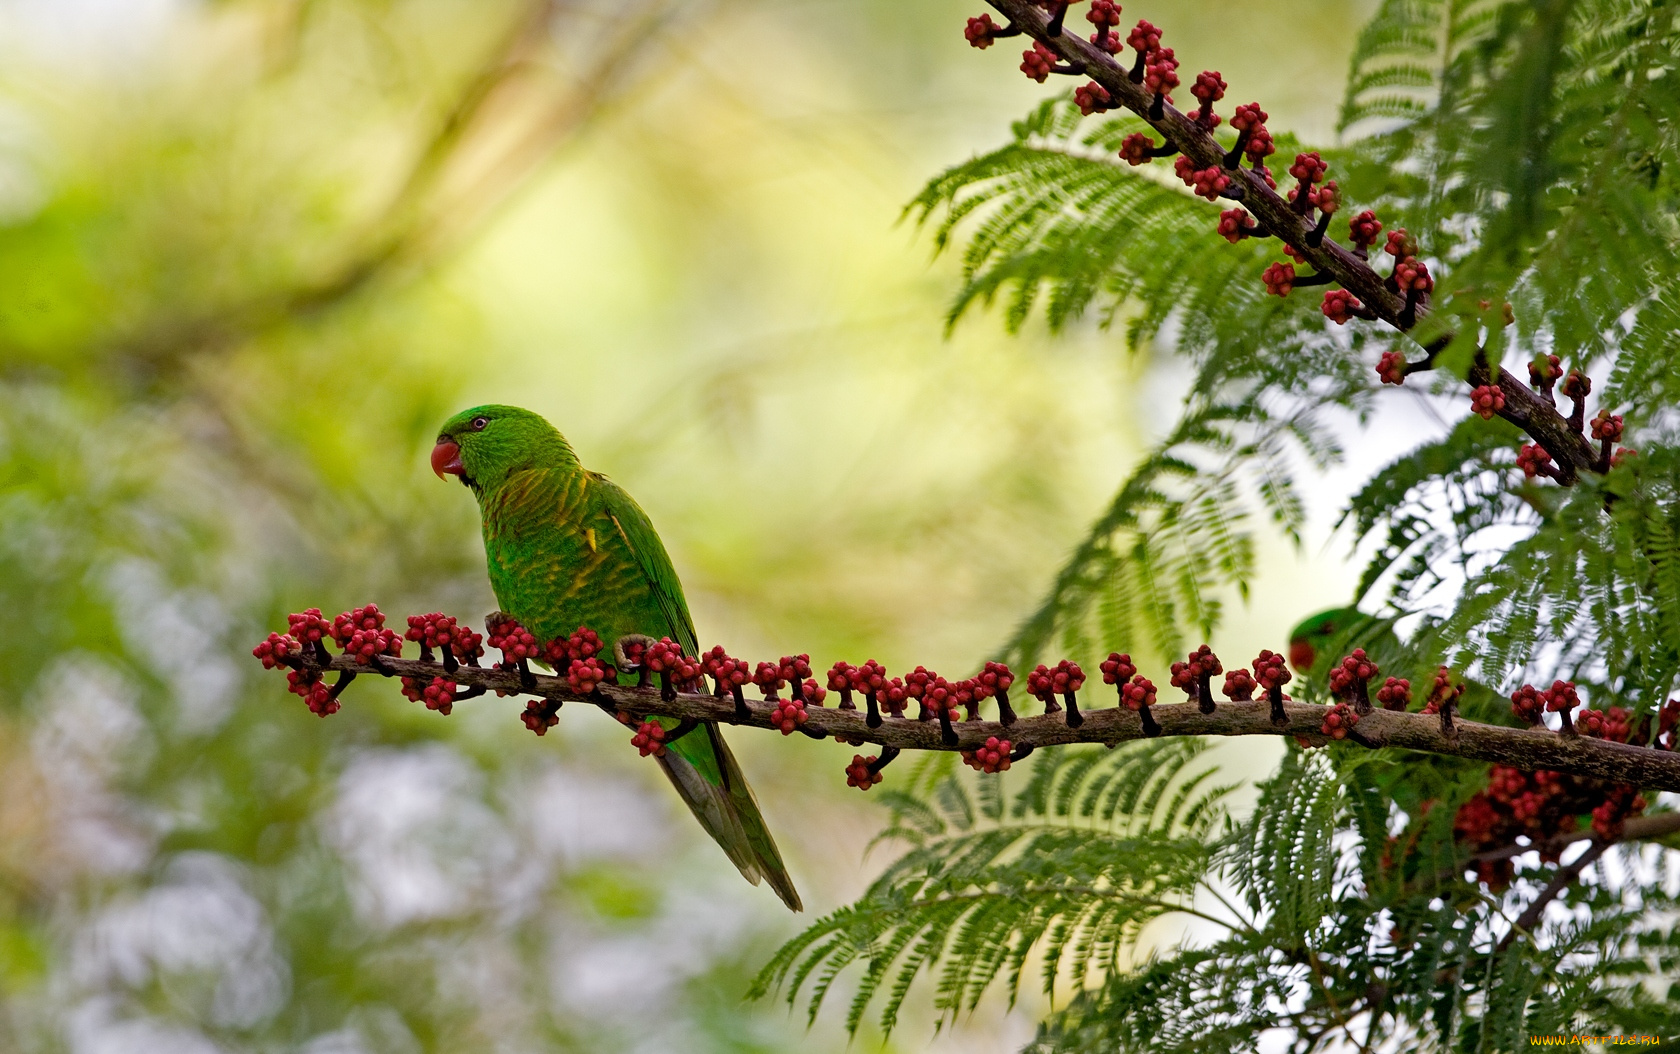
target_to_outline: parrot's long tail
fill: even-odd
[[[702,826],[723,849],[745,878],[755,885],[765,879],[791,911],[803,911],[802,903],[743,773],[716,725],[707,723],[672,746],[687,747],[690,740],[700,740],[702,729],[706,739],[694,745],[708,744],[720,778],[714,782],[676,749],[670,749],[659,759],[666,774]]]

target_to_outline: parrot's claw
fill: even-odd
[[[619,670],[627,673],[638,672],[641,668],[641,664],[631,660],[625,652],[625,645],[631,643],[640,643],[643,647],[644,656],[647,649],[658,642],[650,636],[639,634],[625,634],[613,642],[612,651],[615,663]]]

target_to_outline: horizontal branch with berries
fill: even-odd
[[[1229,88],[1217,70],[1200,72],[1190,90],[1199,105],[1186,113],[1173,107],[1170,93],[1181,84],[1174,49],[1162,46],[1162,30],[1143,20],[1122,38],[1118,2],[1093,0],[1084,17],[1096,30],[1087,37],[1068,26],[1072,4],[1063,0],[987,0],[1008,22],[1000,27],[988,13],[968,20],[964,35],[972,47],[984,49],[1000,38],[1027,35],[1033,46],[1022,53],[1021,71],[1041,84],[1053,74],[1090,77],[1075,93],[1075,101],[1085,115],[1123,107],[1147,122],[1165,141],[1159,144],[1142,132],[1126,137],[1118,156],[1133,166],[1173,156],[1176,175],[1200,197],[1241,203],[1221,213],[1216,231],[1232,243],[1251,237],[1278,237],[1292,262],[1272,263],[1261,277],[1269,293],[1286,297],[1297,287],[1332,285],[1320,305],[1324,316],[1341,325],[1355,318],[1384,322],[1418,342],[1425,354],[1411,363],[1398,350],[1385,353],[1376,370],[1384,383],[1401,384],[1409,374],[1434,369],[1438,355],[1455,339],[1453,328],[1438,319],[1429,324],[1434,281],[1413,237],[1401,228],[1387,232],[1383,251],[1395,260],[1389,276],[1379,275],[1369,256],[1384,228],[1370,209],[1353,216],[1348,225],[1349,249],[1327,236],[1332,218],[1343,206],[1343,193],[1334,181],[1325,182],[1327,166],[1317,152],[1299,154],[1287,172],[1297,183],[1282,196],[1266,161],[1276,150],[1259,103],[1238,105],[1229,120],[1237,139],[1226,148],[1212,134],[1224,120],[1213,109]],[[1502,416],[1535,440],[1520,452],[1519,465],[1529,477],[1542,476],[1570,486],[1586,471],[1604,473],[1629,452],[1613,448],[1623,432],[1621,419],[1602,411],[1587,438],[1583,402],[1591,386],[1585,375],[1571,370],[1561,392],[1573,403],[1566,418],[1553,392],[1561,373],[1557,356],[1543,357],[1530,367],[1530,384],[1491,362],[1478,347],[1468,375],[1474,409],[1485,417]],[[1510,325],[1509,307],[1483,302],[1480,307],[1489,326]],[[1129,69],[1118,56],[1128,47],[1135,55]],[[1299,275],[1295,265],[1311,265],[1313,274]]]
[[[880,781],[881,770],[903,750],[952,750],[982,772],[1002,771],[1040,747],[1077,743],[1106,744],[1167,735],[1284,735],[1312,747],[1335,739],[1371,748],[1396,747],[1495,763],[1515,772],[1548,772],[1627,788],[1604,792],[1606,832],[1645,807],[1635,788],[1680,791],[1680,701],[1662,708],[1654,732],[1649,716],[1636,731],[1621,708],[1585,709],[1566,681],[1544,691],[1525,685],[1512,695],[1514,712],[1537,726],[1524,730],[1457,719],[1454,706],[1463,689],[1442,669],[1421,711],[1413,712],[1410,682],[1392,676],[1374,687],[1381,670],[1360,650],[1348,656],[1329,675],[1334,705],[1297,704],[1282,692],[1293,677],[1280,655],[1265,650],[1247,667],[1227,671],[1206,644],[1171,667],[1171,685],[1184,693],[1183,704],[1159,704],[1155,685],[1122,653],[1101,663],[1102,682],[1114,690],[1116,706],[1094,708],[1078,663],[1041,665],[1027,675],[1024,695],[1040,704],[1039,714],[1020,714],[1016,675],[1002,663],[987,663],[979,675],[954,681],[920,667],[899,678],[876,662],[835,664],[820,685],[805,654],[751,665],[718,647],[691,657],[668,639],[628,638],[610,663],[601,660],[602,640],[588,628],[543,643],[511,617],[492,615],[482,635],[440,612],[410,617],[405,635],[384,627],[385,615],[371,603],[327,620],[317,608],[290,616],[287,634],[273,633],[252,651],[268,669],[285,669],[290,689],[321,717],[338,711],[340,694],[360,675],[400,677],[405,696],[447,716],[458,701],[490,693],[529,697],[521,718],[539,736],[555,725],[563,702],[591,703],[636,727],[632,743],[646,757],[707,721],[882,746],[878,756],[856,755],[847,767],[848,783],[866,788]],[[1538,724],[1543,711],[1559,713],[1564,724],[1557,732]],[[481,666],[486,644],[502,652],[501,662]],[[534,672],[531,662],[544,662],[560,673],[554,677]],[[419,659],[402,658],[405,643],[419,644]],[[1214,697],[1213,678],[1223,673],[1222,702]],[[986,704],[995,709],[995,720],[981,717]]]

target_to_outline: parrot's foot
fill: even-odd
[[[649,648],[658,643],[654,638],[641,634],[625,634],[614,641],[612,648],[614,662],[618,669],[626,673],[635,673],[639,675],[639,687],[646,680],[645,665],[642,660]]]

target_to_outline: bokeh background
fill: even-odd
[[[317,720],[248,651],[288,610],[377,602],[395,615],[440,609],[475,618],[492,609],[470,496],[431,477],[425,456],[444,417],[478,401],[516,402],[545,414],[651,512],[683,576],[703,640],[757,660],[786,653],[966,671],[1004,641],[1143,448],[1170,423],[1183,382],[1167,348],[1132,351],[1097,327],[1011,337],[984,315],[943,329],[956,270],[899,213],[923,180],[1001,138],[1046,90],[1017,73],[1018,48],[968,49],[959,29],[976,4],[874,0],[5,0],[0,3],[0,1049],[28,1052],[210,1052],[1012,1050],[1031,1035],[1039,1004],[993,1005],[950,1027],[913,1011],[890,1041],[866,1032],[848,1047],[835,998],[813,1029],[778,1001],[743,1002],[749,978],[800,920],[742,881],[605,716],[568,710],[547,738],[527,734],[511,701],[477,700],[445,719],[402,700],[392,683],[357,683],[334,718]],[[1237,95],[1265,100],[1275,126],[1327,141],[1353,36],[1370,5],[1339,0],[1156,2],[1126,12],[1164,25],[1188,68],[1221,68]],[[888,859],[878,806],[843,785],[846,747],[737,731],[732,737],[813,913],[845,904]],[[1347,545],[1328,531],[1359,457],[1320,486],[1305,548],[1270,539],[1253,607],[1234,606],[1216,645],[1272,648],[1295,618],[1348,596]],[[1356,454],[1429,423],[1421,406],[1386,419],[1389,438],[1350,433]],[[1270,748],[1245,744],[1227,756],[1237,775],[1266,769]]]

